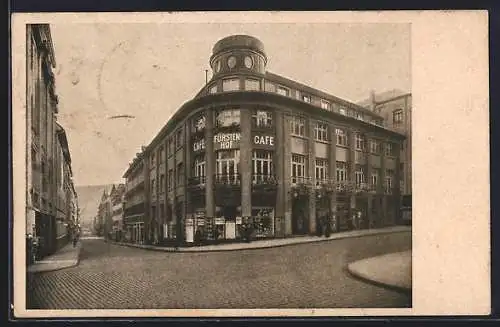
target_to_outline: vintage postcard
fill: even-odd
[[[13,137],[14,183],[13,309],[16,317],[193,316],[358,316],[488,314],[490,309],[488,83],[488,12],[478,11],[381,12],[318,12],[104,13],[14,14],[12,24]]]

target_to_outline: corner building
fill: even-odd
[[[188,243],[193,242],[195,231],[199,229],[204,239],[240,239],[241,224],[251,223],[254,227],[254,238],[264,238],[317,233],[329,222],[334,232],[344,230],[388,226],[398,223],[399,213],[400,145],[405,136],[384,127],[383,117],[372,111],[300,83],[266,71],[267,57],[262,42],[252,36],[232,35],[215,43],[210,61],[213,72],[212,78],[193,99],[179,109],[144,151],[145,168],[145,236],[149,242],[160,240],[176,240]]]

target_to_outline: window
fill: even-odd
[[[252,114],[252,120],[253,126],[260,127],[271,127],[272,125],[272,113],[268,111],[264,110],[254,110]]]
[[[168,174],[168,189],[169,191],[173,189],[174,184],[173,175],[173,169],[169,169]]]
[[[245,79],[245,90],[254,91],[260,91],[260,81],[255,79]]]
[[[318,157],[315,161],[315,171],[316,185],[322,184],[326,182],[328,178],[328,161],[325,159],[318,159]]]
[[[232,78],[228,79],[224,79],[223,82],[223,90],[224,92],[231,91],[236,91],[240,90],[240,82],[239,78]]]
[[[273,176],[273,152],[264,150],[253,150],[252,156],[253,178],[253,183],[259,184],[268,180]]]
[[[399,124],[403,122],[403,111],[402,109],[398,109],[393,112],[393,123],[395,124]]]
[[[297,154],[292,154],[292,172],[291,170],[292,178],[292,182],[293,184],[303,182],[306,176],[306,156]]]
[[[388,156],[394,156],[394,144],[389,142],[387,143],[386,144],[385,151],[385,155]]]
[[[393,178],[394,172],[392,169],[388,169],[387,171],[386,169],[385,184],[386,193],[392,193],[393,182]]]
[[[355,138],[356,151],[357,150],[364,150],[365,148],[365,141],[363,135],[359,133],[356,133]]]
[[[203,180],[206,175],[206,166],[205,159],[204,155],[200,155],[202,156],[197,156],[194,161],[194,176],[199,178]]]
[[[336,164],[336,178],[337,182],[345,182],[347,179],[348,181],[347,174],[347,166],[346,162],[337,161]]]
[[[165,191],[165,175],[163,174],[161,174],[160,177],[159,192],[162,193]]]
[[[278,86],[277,89],[277,93],[284,96],[289,96],[290,92],[289,89],[282,86]]]
[[[265,91],[268,92],[276,92],[276,86],[272,83],[268,81],[265,81]]]
[[[356,118],[359,120],[364,120],[364,115],[362,113],[358,112],[356,112]]]
[[[218,151],[216,154],[216,168],[217,180],[226,183],[234,184],[239,182],[240,160],[240,150],[229,150],[227,151]]]
[[[357,165],[356,167],[355,174],[355,178],[356,186],[358,186],[358,187],[365,183],[365,170],[363,166]]]
[[[373,154],[379,154],[380,152],[380,142],[376,140],[370,140],[370,152]]]
[[[177,149],[183,146],[183,130],[181,129],[179,129],[176,134],[176,149]]]
[[[370,185],[372,190],[375,190],[377,187],[378,183],[378,179],[379,173],[378,169],[372,169],[371,176]]]
[[[240,110],[236,109],[226,109],[224,110],[217,111],[216,120],[217,127],[237,126],[240,125]]]
[[[338,128],[336,128],[336,144],[342,146],[347,146],[348,144],[348,140],[347,135],[345,130]]]
[[[156,193],[157,189],[156,190],[155,186],[156,188],[155,181],[153,178],[151,181],[151,186],[150,184],[151,188],[151,193],[154,194]]]
[[[177,166],[177,185],[183,185],[184,183],[184,164],[182,163],[178,163]]]
[[[162,145],[159,149],[158,154],[158,158],[160,163],[164,163],[165,159],[164,151],[164,147]]]
[[[311,103],[311,96],[307,95],[302,95],[302,100],[307,103]]]
[[[320,104],[322,109],[329,110],[330,108],[330,103],[327,101],[322,99]]]
[[[150,162],[151,167],[154,167],[156,162],[155,159],[155,154],[153,153],[151,153]]]
[[[305,136],[305,119],[300,117],[294,116],[293,116],[290,121],[291,133],[293,135],[301,136]]]
[[[173,154],[175,152],[174,145],[174,138],[173,136],[168,139],[168,154],[169,156]]]
[[[347,114],[346,109],[345,107],[341,106],[339,108],[339,113],[343,115],[346,115]]]
[[[209,89],[209,93],[212,94],[217,93],[217,84],[212,85]]]
[[[314,136],[315,140],[322,141],[328,141],[328,125],[324,123],[318,122],[315,124],[314,131]]]

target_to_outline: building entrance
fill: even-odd
[[[292,234],[297,235],[304,235],[308,233],[309,219],[308,211],[307,206],[307,201],[302,199],[292,199]]]

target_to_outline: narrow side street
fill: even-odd
[[[112,245],[96,239],[84,240],[79,266],[58,271],[32,275],[33,283],[30,297],[28,293],[28,308],[53,309],[113,309],[226,308],[314,308],[409,307],[412,299],[409,295],[368,284],[351,277],[346,270],[347,263],[381,254],[406,250],[411,246],[410,232],[353,238],[316,243],[293,245],[269,249],[206,253],[165,253]]]

